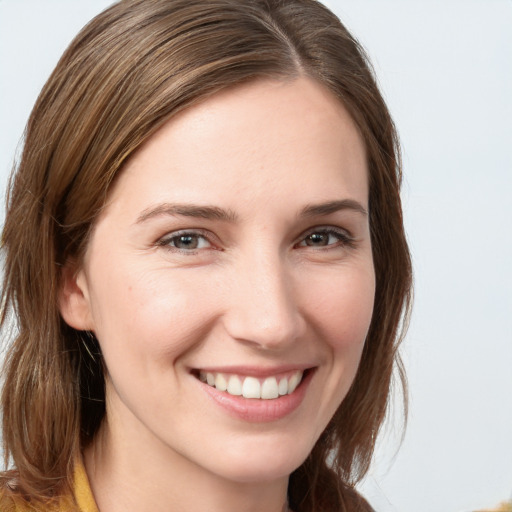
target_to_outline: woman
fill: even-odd
[[[29,121],[23,155],[11,185],[3,237],[5,263],[3,324],[14,314],[18,326],[6,360],[3,399],[4,451],[15,467],[4,475],[2,510],[71,510],[113,512],[120,510],[346,511],[371,509],[353,486],[368,471],[375,440],[385,415],[400,336],[401,323],[409,305],[411,273],[399,199],[400,173],[396,133],[362,50],[333,14],[313,0],[128,0],[117,3],[89,23],[67,50],[39,97]]]

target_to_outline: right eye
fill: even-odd
[[[191,252],[212,247],[212,245],[206,237],[199,233],[191,231],[179,231],[181,232],[170,233],[159,240],[158,245],[173,250],[178,250],[181,252]]]

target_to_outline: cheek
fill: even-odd
[[[343,273],[335,278],[327,279],[322,283],[317,283],[315,294],[311,294],[309,298],[313,319],[312,323],[321,331],[330,348],[334,353],[347,354],[354,352],[358,359],[363,347],[370,324],[373,311],[375,291],[375,279],[372,265],[349,272]]]
[[[169,360],[181,354],[197,341],[212,316],[213,300],[200,285],[201,280],[193,279],[171,272],[167,269],[135,272],[127,268],[116,268],[96,281],[98,285],[93,291],[91,299],[97,335],[106,359],[114,363],[119,358],[148,359],[168,365]]]
[[[346,396],[356,376],[373,312],[375,285],[373,265],[367,265],[357,268],[340,268],[329,277],[317,281],[315,292],[309,295],[310,324],[314,330],[317,341],[323,341],[325,365],[319,372],[319,392],[322,396],[322,404],[318,411],[318,417],[323,419],[319,422],[318,437],[329,422]]]

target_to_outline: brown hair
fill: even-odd
[[[411,265],[404,232],[399,192],[401,175],[396,131],[362,48],[329,10],[314,0],[123,0],[93,19],[71,43],[39,96],[28,123],[23,153],[16,173],[11,179],[3,238],[5,270],[2,298],[3,329],[14,316],[16,333],[7,353],[2,401],[4,455],[16,468],[18,493],[37,501],[68,492],[77,455],[94,436],[104,415],[104,384],[101,357],[95,337],[68,327],[59,315],[58,300],[62,264],[71,258],[81,261],[92,226],[105,203],[110,187],[128,158],[172,116],[221,90],[258,78],[291,79],[305,74],[327,87],[348,109],[363,135],[368,157],[370,222],[376,281],[374,313],[360,366],[350,391],[304,464],[292,474],[289,486],[290,503],[295,512],[357,510],[354,503],[362,504],[352,487],[368,470],[377,436],[387,411],[394,365],[403,373],[397,350],[411,297]]]

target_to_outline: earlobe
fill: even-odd
[[[86,277],[83,269],[79,269],[71,263],[67,262],[62,269],[59,293],[59,310],[62,317],[68,325],[78,330],[93,330],[93,324],[91,316],[89,298]]]

